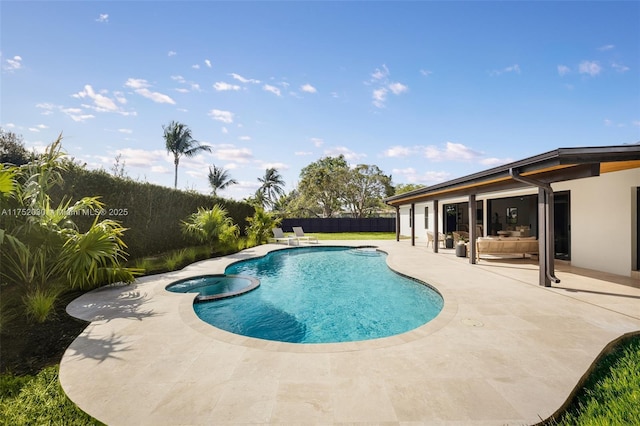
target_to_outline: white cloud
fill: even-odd
[[[45,129],[49,128],[48,126],[43,124],[40,124],[36,126],[39,129]]]
[[[395,157],[399,158],[403,157],[407,157],[415,153],[415,149],[409,148],[410,147],[398,146],[393,146],[383,152],[383,156],[386,157]]]
[[[164,103],[175,104],[175,102],[172,98],[167,95],[157,92],[153,92],[149,89],[150,85],[147,81],[143,79],[138,79],[130,78],[126,81],[125,86],[134,89],[134,92],[157,103]]]
[[[211,61],[209,59],[205,59],[204,63],[205,63],[208,68],[211,68],[212,66]]]
[[[177,55],[177,52],[175,51],[169,51],[168,54],[169,57]]]
[[[248,163],[254,158],[251,150],[247,148],[238,148],[233,145],[229,144],[223,144],[214,146],[212,151],[215,158],[222,160],[235,162],[240,163]]]
[[[385,64],[383,64],[381,69],[376,67],[375,71],[371,74],[372,81],[376,81],[381,80],[387,78],[389,74],[389,70]]]
[[[165,151],[161,150],[147,150],[128,148],[116,150],[116,155],[121,155],[121,159],[127,166],[136,167],[153,167],[157,162],[164,161],[173,161]]]
[[[453,161],[469,161],[481,159],[481,154],[462,144],[450,142],[446,142],[444,149],[439,148],[435,146],[427,146],[424,150],[424,156],[428,159],[434,161],[452,160]]]
[[[14,123],[7,123],[3,126],[9,128],[14,128],[16,127]]]
[[[389,84],[388,88],[390,89],[393,94],[398,95],[407,91],[408,87],[407,86],[397,82]]]
[[[343,146],[331,148],[324,151],[325,155],[334,157],[342,154],[347,161],[354,161],[352,162],[358,161],[362,158],[366,157],[366,154],[362,153],[357,153]]]
[[[421,69],[420,72],[423,76],[427,77],[432,74],[433,74],[433,72],[429,70],[427,70]]]
[[[251,137],[249,136],[242,136],[238,137],[239,140],[244,141],[250,141],[251,139]]]
[[[614,49],[615,47],[614,45],[610,44],[606,45],[604,45],[596,49],[600,51],[605,51]]]
[[[252,79],[248,79],[240,75],[235,73],[232,73],[228,75],[230,75],[235,79],[243,83],[248,83],[259,84],[260,82],[260,80]]]
[[[594,76],[598,75],[601,71],[601,67],[597,61],[590,61],[584,60],[586,61],[582,61],[579,65],[579,73],[583,74],[587,74],[593,77]]]
[[[133,132],[133,130],[124,128],[120,128],[122,129],[118,129],[118,132],[126,134],[132,134]]]
[[[109,15],[107,14],[100,14],[96,21],[102,23],[107,23],[108,21]]]
[[[293,155],[298,156],[309,156],[313,154],[313,152],[307,151],[297,151],[293,153],[295,154]]]
[[[152,166],[151,168],[151,172],[155,173],[164,174],[174,173],[174,171],[167,167],[163,166]]]
[[[300,90],[304,92],[311,93],[317,93],[317,89],[313,86],[309,84],[304,84],[304,85],[300,87]]]
[[[22,57],[17,55],[12,58],[6,60],[6,64],[3,68],[8,71],[11,72],[22,68],[23,67],[22,62]]]
[[[89,119],[95,118],[95,116],[91,114],[85,114],[83,110],[79,108],[62,108],[61,106],[60,110],[74,121],[79,122],[83,122]]]
[[[179,75],[172,75],[170,78],[175,81],[179,82],[180,83],[186,83],[186,81],[183,76]]]
[[[512,158],[504,158],[488,157],[481,160],[480,159],[480,164],[487,167],[494,167],[505,164],[510,163],[514,161]]]
[[[570,73],[570,69],[568,66],[562,65],[558,65],[557,67],[557,71],[560,76],[563,76],[569,73]]]
[[[632,120],[632,125],[638,127],[640,127],[640,120],[634,120],[633,122]]]
[[[324,140],[320,138],[310,138],[310,139],[314,145],[314,146],[319,147],[320,147],[324,144]]]
[[[410,168],[398,169],[393,169],[392,172],[394,179],[400,176],[410,183],[426,185],[427,186],[446,181],[450,179],[450,174],[447,172],[428,171],[421,174],[414,168],[408,167]]]
[[[260,168],[265,170],[270,168],[274,168],[280,171],[283,170],[288,170],[291,168],[288,164],[280,162],[260,162],[259,165]]]
[[[208,114],[210,116],[215,120],[220,121],[224,123],[232,123],[234,118],[234,114],[232,112],[221,110],[216,109],[212,109]]]
[[[191,68],[196,69],[200,69],[200,65],[199,64],[195,64],[191,66],[193,67]]]
[[[30,131],[33,132],[40,132],[40,129],[33,127],[31,127],[27,129]]]
[[[270,92],[278,96],[281,96],[281,92],[280,89],[274,86],[267,84],[266,83],[263,87],[263,90]]]
[[[371,75],[371,79],[364,84],[374,86],[372,93],[372,102],[375,107],[380,108],[384,108],[387,100],[387,96],[389,92],[395,95],[399,95],[408,91],[408,86],[398,82],[393,82],[389,81],[390,72],[386,65],[383,65],[382,68],[377,68]]]
[[[388,90],[385,88],[380,88],[373,90],[372,95],[374,107],[375,106],[379,108],[384,108]]]
[[[108,97],[94,91],[91,85],[85,85],[83,90],[77,93],[72,95],[72,97],[77,98],[88,98],[94,101],[94,105],[90,107],[99,112],[120,112],[120,108],[115,101]]]
[[[227,128],[223,126],[221,129],[221,132],[224,134],[228,134],[228,130]]]
[[[617,63],[612,63],[612,68],[613,68],[620,73],[629,71],[630,69],[630,68],[624,65]]]
[[[237,91],[241,89],[242,88],[238,85],[234,85],[224,82],[216,82],[213,86],[213,88],[217,91]]]
[[[518,64],[512,64],[514,65],[508,66],[500,70],[494,70],[489,73],[492,76],[498,76],[505,73],[509,73],[513,72],[519,74],[520,74],[521,70]]]

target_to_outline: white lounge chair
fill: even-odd
[[[299,242],[304,240],[310,243],[312,242],[319,243],[317,238],[318,237],[305,235],[305,234],[302,227],[293,227],[293,232],[294,230],[295,237],[298,241]]]
[[[282,229],[280,228],[273,228],[272,230],[274,237],[270,239],[270,242],[279,243],[277,242],[282,242],[286,241],[288,245],[292,245],[297,239],[291,236],[285,236]]]

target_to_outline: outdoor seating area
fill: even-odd
[[[318,243],[318,240],[316,236],[310,235],[305,234],[302,227],[292,227],[294,235],[287,235],[283,232],[282,228],[272,228],[273,237],[269,239],[269,242],[274,243],[282,243],[286,242],[288,246],[289,245],[298,245],[302,242],[314,243]]]
[[[527,255],[537,255],[539,252],[539,241],[534,237],[484,237],[476,239],[476,250],[477,260],[479,260],[481,255],[485,254],[496,255],[503,255],[507,254],[512,255],[522,255],[523,259]]]

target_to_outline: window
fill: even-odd
[[[424,223],[425,229],[429,229],[428,222],[428,207],[425,207],[424,214]]]

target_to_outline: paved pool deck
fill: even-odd
[[[640,280],[572,268],[558,262],[555,274],[563,281],[550,289],[538,286],[538,265],[528,260],[483,260],[476,266],[448,250],[435,254],[422,243],[412,248],[409,241],[322,241],[320,245],[374,245],[388,253],[387,262],[392,269],[432,284],[444,296],[444,309],[434,320],[408,333],[370,341],[336,344],[290,344],[243,337],[220,330],[199,320],[191,306],[195,295],[171,293],[164,289],[170,282],[193,275],[221,273],[229,263],[286,247],[269,243],[234,255],[195,263],[181,271],[146,277],[129,286],[108,286],[83,295],[67,307],[69,314],[91,322],[66,351],[60,364],[60,381],[66,393],[80,408],[107,425],[322,424],[347,423],[457,425],[533,425],[558,410],[602,350],[621,335],[640,330]]]

